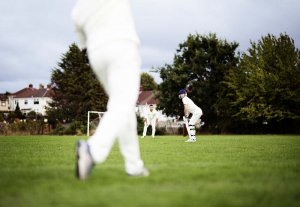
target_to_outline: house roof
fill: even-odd
[[[154,91],[141,91],[140,90],[139,95],[137,102],[138,105],[155,104],[159,103],[157,102],[159,101],[155,99],[155,96]]]
[[[44,88],[43,86],[37,89],[35,88],[30,84],[29,87],[24,88],[12,94],[11,95],[15,98],[35,98],[48,97],[52,97],[53,93],[51,87]]]
[[[40,88],[39,89],[33,88],[34,87],[30,84],[29,86],[20,90],[16,92],[11,94],[14,98],[33,98],[48,97],[52,97],[54,92],[53,91],[50,87],[45,88],[40,86]],[[154,91],[146,91],[140,90],[139,95],[137,102],[138,105],[154,104],[158,104],[158,101],[155,97]],[[1,98],[3,97],[1,96],[0,96]]]

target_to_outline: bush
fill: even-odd
[[[86,133],[87,128],[85,124],[83,122],[77,121],[71,122],[73,123],[62,125],[64,124],[57,124],[55,128],[54,130],[53,128],[52,134],[57,135],[84,135],[82,134]]]
[[[1,123],[0,121],[0,134],[5,135],[9,134],[8,133],[8,124],[4,123]]]
[[[0,134],[5,135],[26,135],[43,134],[43,126],[44,128],[43,122],[28,121],[24,121],[16,120],[15,122],[11,123],[0,123]]]
[[[157,127],[156,130],[156,135],[166,135],[166,128],[164,127]]]
[[[56,135],[63,135],[65,130],[65,128],[62,124],[58,123],[60,124],[57,124],[55,128],[53,130],[51,134]]]
[[[4,120],[4,114],[0,112],[0,122],[3,122]]]

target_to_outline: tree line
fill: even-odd
[[[182,104],[177,95],[179,89],[184,88],[188,91],[188,96],[203,109],[204,113],[202,119],[206,123],[203,130],[212,133],[299,133],[300,115],[300,52],[295,46],[293,39],[286,34],[280,34],[279,37],[269,34],[256,42],[252,42],[248,50],[242,53],[237,51],[239,44],[220,39],[214,34],[203,35],[197,34],[190,34],[185,41],[179,44],[172,63],[153,69],[159,74],[162,81],[160,84],[156,84],[153,78],[146,73],[142,74],[141,81],[142,86],[147,90],[155,89],[159,103],[158,107],[167,115],[172,116],[182,115]],[[69,123],[75,121],[86,122],[87,110],[105,111],[108,98],[92,71],[88,61],[86,51],[81,51],[75,44],[71,44],[68,51],[62,57],[57,67],[52,70],[51,81],[54,86],[54,96],[47,113],[49,122],[57,125],[57,120],[64,120]]]
[[[174,57],[173,62],[157,69],[163,82],[159,86],[160,107],[167,115],[177,114],[181,113],[181,103],[174,100],[180,88],[184,88],[188,91],[188,95],[203,109],[204,113],[203,118],[206,123],[204,130],[214,133],[299,133],[300,103],[300,56],[299,49],[295,48],[294,40],[286,34],[280,34],[279,37],[269,34],[263,37],[257,42],[251,42],[251,45],[247,52],[241,53],[237,51],[238,43],[218,39],[215,34],[203,35],[196,34],[187,36],[187,40],[180,44]]]

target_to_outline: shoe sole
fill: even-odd
[[[148,177],[150,174],[148,170],[146,169],[144,169],[141,173],[135,174],[131,174],[125,173],[130,177]]]

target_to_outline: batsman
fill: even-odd
[[[192,116],[188,123],[187,130],[189,133],[189,139],[185,141],[187,142],[196,142],[196,130],[195,125],[199,119],[200,119],[203,114],[203,113],[200,107],[198,107],[188,96],[187,98],[187,93],[185,89],[181,89],[178,94],[180,99],[182,100],[184,107],[184,113],[185,119],[189,119],[188,118],[191,112]]]

